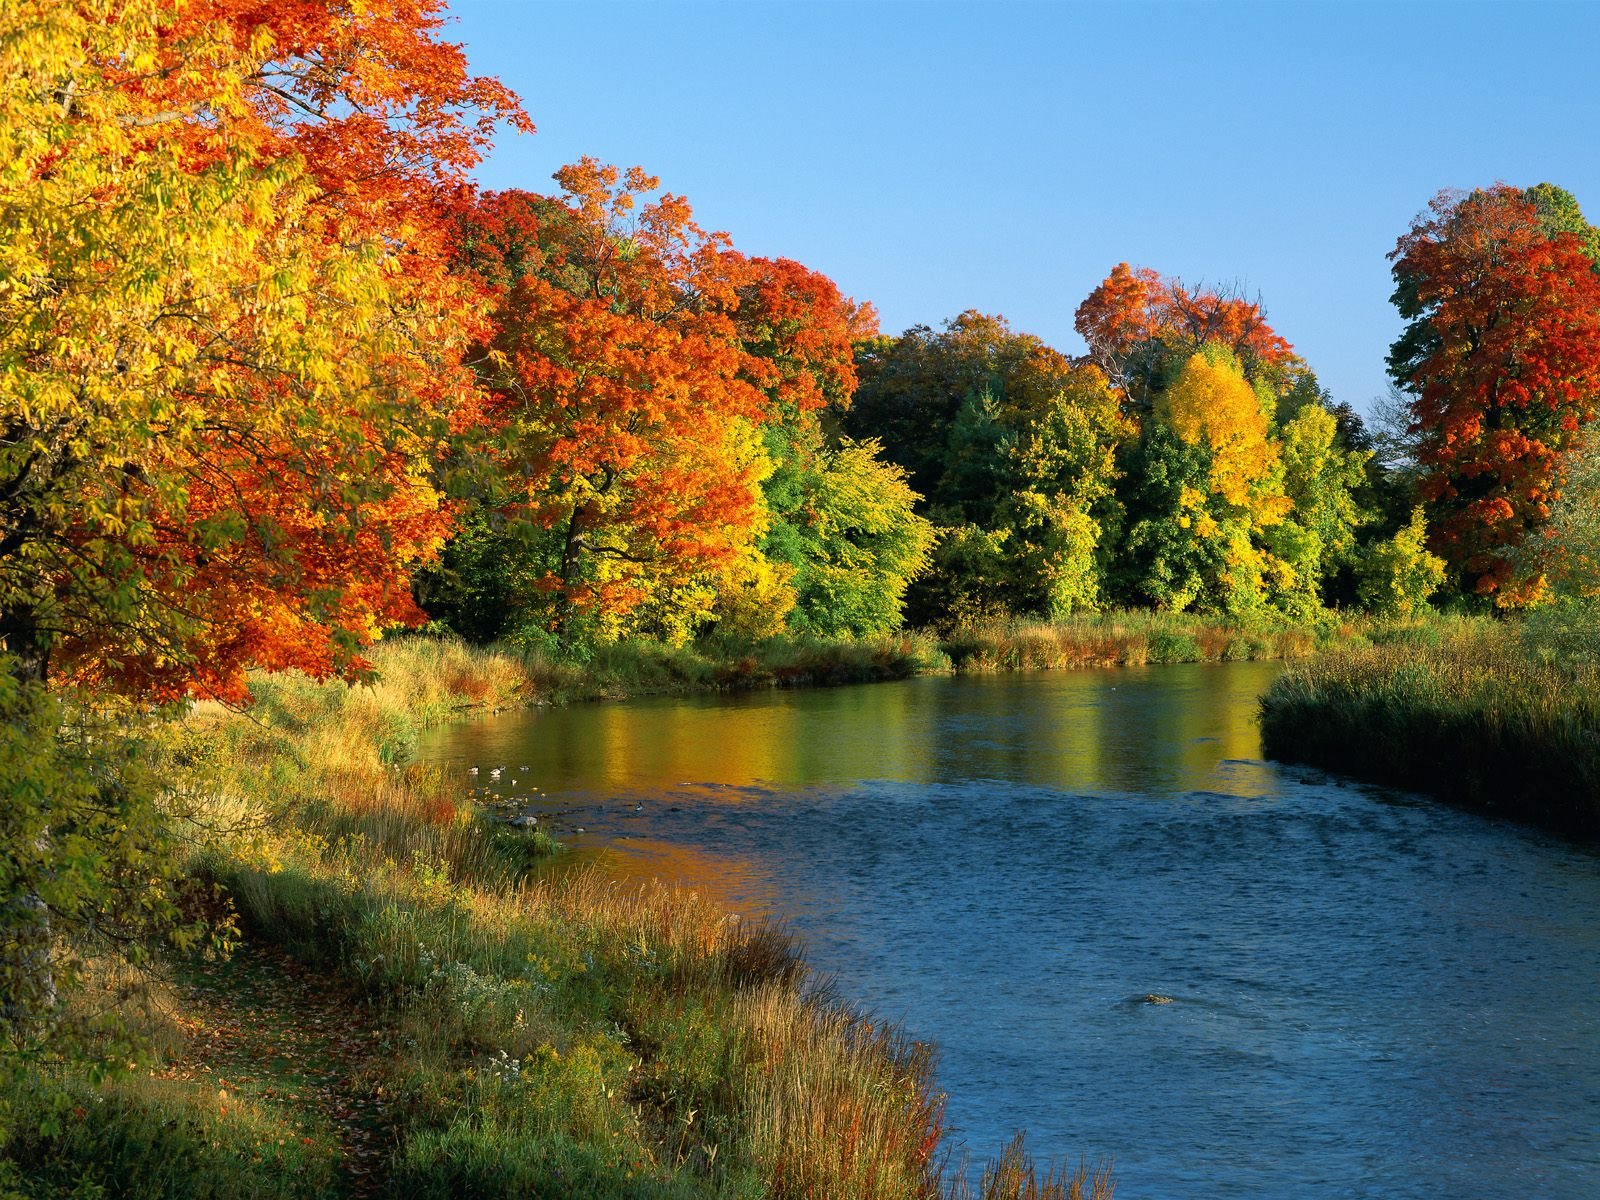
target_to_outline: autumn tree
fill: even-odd
[[[907,609],[918,623],[960,624],[1011,611],[1055,616],[1101,603],[1100,578],[1112,548],[1114,447],[1131,434],[1102,371],[1073,361],[1033,335],[1014,332],[1002,317],[966,311],[936,332],[920,325],[901,336],[865,344],[859,356],[863,384],[845,421],[848,430],[883,438],[888,456],[905,467],[924,499],[920,511],[944,530],[928,574],[912,588]]]
[[[1302,366],[1288,342],[1269,326],[1259,301],[1248,300],[1234,290],[1187,285],[1146,268],[1135,269],[1122,262],[1082,301],[1075,314],[1075,327],[1088,345],[1088,357],[1101,368],[1132,405],[1148,408],[1161,388],[1191,355],[1209,344],[1227,348],[1252,382],[1263,376],[1286,377]]]
[[[1287,517],[1291,503],[1284,493],[1280,448],[1269,425],[1270,396],[1250,385],[1233,353],[1223,344],[1209,343],[1187,359],[1170,386],[1160,393],[1146,435],[1142,467],[1147,474],[1167,480],[1167,487],[1145,492],[1156,504],[1135,505],[1129,539],[1140,566],[1137,586],[1142,593],[1163,606],[1182,608],[1192,604],[1239,615],[1263,607],[1271,587],[1284,576],[1284,564],[1263,547],[1262,532]]]
[[[1312,616],[1329,602],[1328,584],[1341,571],[1350,580],[1357,562],[1358,532],[1372,520],[1358,499],[1366,485],[1371,452],[1346,448],[1336,413],[1318,402],[1306,403],[1281,428],[1280,448],[1284,494],[1289,503],[1288,512],[1264,533],[1264,544],[1282,566],[1274,602],[1279,609],[1301,617]]]
[[[601,634],[614,637],[651,600],[731,563],[761,532],[760,482],[772,468],[755,427],[768,417],[767,363],[744,351],[733,317],[751,273],[724,236],[700,230],[683,198],[657,193],[658,181],[637,167],[625,172],[587,158],[556,173],[563,192],[552,199],[514,191],[485,197],[465,236],[466,262],[499,291],[494,333],[480,361],[493,394],[484,417],[499,440],[499,458],[524,512],[550,536],[540,585],[549,597],[548,626],[561,639],[573,634],[575,620],[608,623]]]
[[[918,497],[908,486],[903,469],[884,461],[877,445],[846,440],[825,450],[805,480],[806,516],[796,527],[803,566],[796,574],[796,613],[791,622],[801,631],[826,636],[868,637],[889,633],[901,626],[903,601],[909,584],[926,569],[935,535],[932,524],[913,511]]]
[[[843,296],[832,279],[791,259],[749,259],[735,319],[741,347],[751,358],[749,377],[767,395],[768,417],[761,430],[772,470],[762,487],[768,523],[757,555],[719,595],[717,616],[722,627],[756,634],[778,632],[787,624],[812,633],[878,632],[897,623],[906,570],[919,569],[926,547],[903,555],[889,530],[908,532],[911,548],[918,543],[912,496],[900,475],[879,462],[877,443],[840,442],[838,418],[850,407],[858,384],[855,345],[877,335],[876,312]],[[874,590],[873,579],[888,589],[870,603],[859,598]],[[862,478],[847,486],[839,477],[845,470],[858,470]],[[849,503],[860,503],[861,511],[845,511]],[[752,619],[758,610],[768,615],[765,621]]]
[[[1516,547],[1547,517],[1557,489],[1556,460],[1593,416],[1600,391],[1600,283],[1585,244],[1549,188],[1526,191],[1500,185],[1467,193],[1441,192],[1392,251],[1395,303],[1408,324],[1391,349],[1388,369],[1408,398],[1421,471],[1420,492],[1430,509],[1433,544],[1467,588],[1504,606],[1519,606],[1538,595],[1538,575],[1517,570]]]
[[[470,398],[471,380],[458,361],[474,325],[474,290],[448,272],[445,222],[496,119],[524,120],[503,88],[468,76],[460,50],[436,41],[440,6],[428,0],[382,0],[353,9],[308,1],[263,7],[236,0],[24,1],[0,13],[0,378],[0,640],[0,702],[8,722],[5,871],[7,966],[23,973],[43,931],[76,922],[114,930],[113,909],[138,925],[168,903],[154,802],[107,754],[95,769],[65,749],[54,687],[150,704],[196,695],[243,701],[246,666],[297,667],[317,675],[362,669],[359,648],[387,625],[421,617],[408,598],[407,564],[439,546],[448,522],[430,478],[432,454],[450,411]]]

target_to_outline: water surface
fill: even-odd
[[[938,1042],[951,1121],[980,1158],[1021,1127],[1039,1157],[1114,1156],[1119,1197],[1600,1196],[1600,865],[1594,850],[1391,792],[1260,761],[1253,703],[1277,669],[1268,663],[917,680],[845,689],[645,701],[513,714],[433,733],[425,757],[506,769],[500,778],[587,860],[623,877],[659,875],[713,894],[740,911],[782,914],[802,932],[814,967],[837,978],[842,993]]]

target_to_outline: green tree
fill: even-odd
[[[1427,550],[1427,529],[1423,509],[1419,506],[1413,509],[1410,521],[1391,538],[1368,545],[1359,567],[1359,594],[1363,607],[1376,615],[1389,618],[1406,618],[1421,612],[1446,579],[1445,561]]]
[[[1336,573],[1353,565],[1357,530],[1367,519],[1358,504],[1357,495],[1366,482],[1366,466],[1371,454],[1341,448],[1337,417],[1317,402],[1303,405],[1283,428],[1281,447],[1284,492],[1292,504],[1289,516],[1266,531],[1265,542],[1277,560],[1288,569],[1276,605],[1298,616],[1310,616],[1327,603],[1329,582]]]
[[[934,538],[933,526],[913,510],[917,499],[900,468],[882,461],[877,443],[844,440],[837,449],[823,455],[821,468],[810,481],[805,521],[798,526],[805,566],[795,579],[799,600],[791,623],[802,631],[831,636],[869,636],[889,632],[901,625],[903,600],[910,581],[926,568]]]

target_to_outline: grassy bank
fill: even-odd
[[[587,873],[529,871],[556,847],[469,804],[467,781],[410,762],[419,729],[467,710],[521,704],[575,685],[572,670],[425,639],[399,639],[376,654],[383,682],[362,688],[282,676],[255,680],[256,704],[247,715],[202,705],[157,748],[195,853],[191,870],[236,912],[241,942],[230,963],[179,963],[130,1018],[146,1060],[105,1080],[50,1065],[10,1079],[1,1187],[36,1196],[794,1197],[1109,1196],[1106,1177],[1042,1178],[1017,1145],[991,1166],[975,1192],[942,1162],[943,1105],[930,1048],[811,987],[797,948],[780,928],[740,921],[694,895],[661,887],[626,888]],[[110,969],[74,1003],[132,1007],[126,979]],[[632,664],[602,687],[643,678]]]
[[[1330,623],[1324,628],[1270,625],[1244,626],[1202,616],[1152,611],[1123,611],[1079,616],[1052,623],[1016,619],[952,633],[939,640],[938,647],[956,671],[1053,670],[1155,664],[1301,658],[1314,653],[1319,646],[1358,636],[1356,625]]]
[[[1330,652],[1289,670],[1274,683],[1260,703],[1263,746],[1268,757],[1312,765],[1437,796],[1453,803],[1581,835],[1600,835],[1600,669],[1591,663],[1555,660],[1531,647],[1515,622],[1463,621],[1433,623],[1398,632],[1376,644]]]
[[[1331,620],[1320,626],[1244,625],[1204,616],[1150,611],[1117,611],[1082,615],[1055,622],[1020,619],[998,621],[941,635],[919,630],[862,640],[786,636],[756,642],[715,635],[682,647],[639,641],[601,647],[564,660],[502,646],[501,651],[526,674],[530,695],[541,702],[558,703],[646,694],[874,682],[929,674],[1039,670],[1307,657],[1322,647],[1364,637],[1371,620]]]

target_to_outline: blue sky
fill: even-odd
[[[1271,322],[1306,358],[1335,397],[1364,409],[1385,390],[1384,355],[1398,328],[1385,254],[1437,189],[1548,180],[1568,188],[1599,219],[1600,4],[1524,3],[1056,3],[813,0],[635,4],[452,0],[448,40],[464,42],[474,72],[495,75],[519,93],[539,133],[504,137],[478,176],[486,186],[546,190],[552,170],[585,154],[647,169],[692,203],[703,226],[727,230],[744,252],[795,258],[832,276],[846,293],[877,305],[886,333],[979,308],[1072,353],[1082,349],[1071,323],[1075,306],[1119,260],[1191,281],[1238,285],[1264,302]]]

